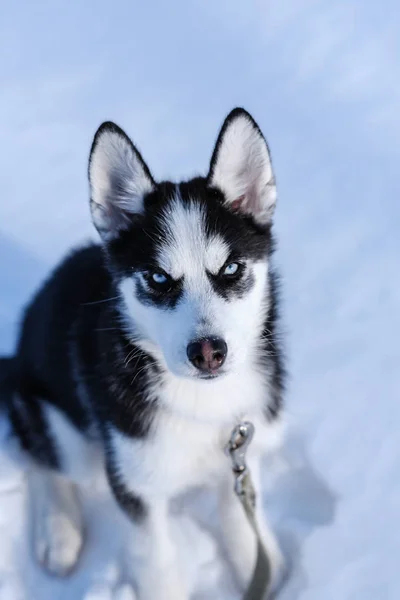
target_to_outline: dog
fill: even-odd
[[[246,110],[237,107],[226,117],[216,141],[207,176],[178,183],[156,182],[137,148],[123,130],[110,121],[102,124],[95,134],[89,160],[90,207],[92,219],[101,241],[73,251],[53,272],[25,310],[15,355],[1,359],[1,392],[15,438],[29,462],[28,489],[32,526],[32,543],[37,560],[53,575],[66,576],[76,567],[84,542],[84,527],[76,483],[94,470],[93,456],[98,456],[116,501],[129,520],[144,560],[135,577],[140,600],[189,600],[189,590],[180,571],[169,527],[168,510],[170,500],[192,487],[211,483],[219,497],[221,536],[233,568],[243,589],[250,581],[256,558],[256,541],[234,491],[229,459],[223,450],[233,427],[244,418],[254,422],[256,431],[248,460],[257,495],[261,495],[260,464],[261,455],[278,444],[281,436],[285,370],[279,332],[277,275],[271,263],[274,246],[272,223],[276,200],[276,185],[268,145],[258,125]],[[259,502],[257,512],[261,532],[271,563],[273,589],[278,585],[284,566],[281,550]]]

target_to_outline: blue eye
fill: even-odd
[[[163,271],[149,270],[141,273],[147,285],[147,287],[156,292],[165,294],[170,292],[174,289],[177,284],[177,282],[171,278],[172,277]]]
[[[151,274],[151,278],[154,282],[155,283],[159,285],[165,284],[167,281],[167,276],[164,274],[159,272],[155,272]]]
[[[232,276],[237,274],[239,270],[240,265],[237,263],[234,262],[229,264],[224,268],[223,273],[223,275],[228,276]]]

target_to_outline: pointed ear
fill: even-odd
[[[222,127],[212,156],[208,178],[208,184],[221,190],[225,197],[226,204],[233,210],[253,217],[256,222],[262,225],[266,225],[271,221],[276,202],[276,186],[268,146],[258,126],[254,120],[244,109],[236,108],[227,117]]]
[[[104,242],[117,237],[120,231],[128,228],[134,214],[140,214],[143,210],[143,203],[144,197],[155,189],[155,183],[146,164],[127,135],[118,126],[111,122],[105,122],[100,126],[95,135],[90,154],[89,165],[89,177],[91,197],[90,203],[93,222]]]

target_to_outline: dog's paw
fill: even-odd
[[[35,556],[43,568],[51,574],[56,576],[63,577],[71,573],[78,561],[83,544],[83,537],[81,529],[71,520],[65,514],[60,513],[51,515],[43,515],[40,520],[40,523],[36,523],[33,542]]]

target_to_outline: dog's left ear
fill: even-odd
[[[212,157],[207,181],[210,186],[218,188],[224,194],[226,205],[236,212],[249,215],[260,225],[267,225],[271,221],[276,202],[276,187],[269,150],[262,133],[255,121],[244,109],[236,108],[227,117],[219,134]]]

